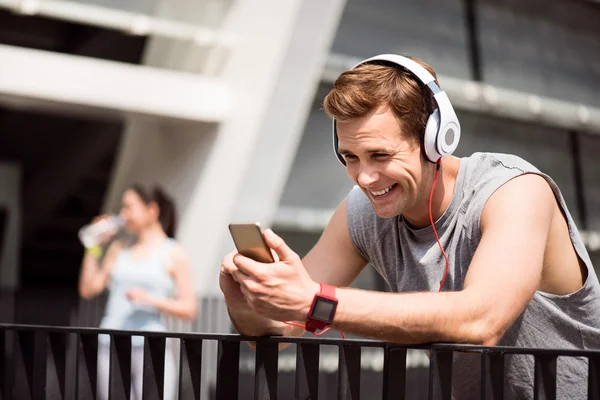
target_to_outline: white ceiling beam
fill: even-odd
[[[192,40],[198,45],[204,46],[213,45],[231,46],[235,39],[231,34],[217,30],[185,23],[133,12],[72,1],[50,0],[0,0],[0,8],[8,9],[17,14],[38,16],[76,23],[121,31],[127,34],[145,36],[150,35],[166,37],[175,39]]]
[[[116,116],[120,118],[131,115],[153,117],[194,122],[219,122],[225,119],[231,110],[232,95],[226,84],[218,78],[124,63],[4,45],[0,45],[0,103],[12,107],[57,108],[66,113],[96,113]]]

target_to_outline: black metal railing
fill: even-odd
[[[278,371],[279,346],[282,342],[296,345],[296,359],[294,399],[320,399],[320,347],[333,346],[338,348],[339,360],[337,370],[337,399],[361,399],[361,351],[366,348],[380,348],[383,352],[383,366],[380,397],[384,399],[405,399],[408,347],[378,341],[280,337],[249,338],[236,335],[219,335],[106,330],[90,328],[70,328],[3,324],[0,328],[0,399],[97,399],[98,334],[110,335],[109,393],[111,399],[129,399],[131,384],[131,336],[144,336],[143,363],[143,399],[163,399],[166,341],[174,339],[179,342],[178,391],[179,399],[201,399],[201,372],[204,367],[202,351],[204,342],[215,342],[218,347],[217,358],[208,362],[216,363],[216,379],[209,398],[232,400],[240,397],[240,358],[241,342],[256,340],[253,394],[245,393],[248,398],[273,400],[278,398]],[[453,357],[455,353],[478,353],[481,363],[481,398],[504,399],[505,356],[510,354],[531,355],[534,359],[534,399],[555,399],[557,390],[557,357],[582,357],[587,359],[589,367],[588,388],[588,399],[600,400],[600,351],[532,349],[444,344],[417,347],[430,351],[428,399],[451,399]]]

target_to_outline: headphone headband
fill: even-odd
[[[376,61],[381,61],[388,62],[401,67],[411,74],[417,80],[430,90],[437,105],[437,109],[429,116],[425,129],[424,141],[423,145],[425,155],[431,162],[435,162],[443,156],[452,154],[455,150],[458,144],[460,137],[460,125],[456,114],[446,93],[440,89],[435,80],[434,76],[421,65],[415,61],[403,56],[391,54],[384,54],[366,59],[354,65],[351,69],[354,69],[364,64]],[[339,161],[344,165],[346,165],[344,158],[339,154],[338,149],[339,146],[335,118],[333,121],[333,131],[334,151]]]
[[[351,69],[354,69],[364,64],[376,61],[386,61],[402,67],[416,77],[419,81],[425,85],[429,84],[431,82],[435,82],[435,79],[431,73],[418,63],[413,60],[403,56],[391,54],[383,54],[363,60],[354,65]]]

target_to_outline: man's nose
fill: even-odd
[[[359,167],[359,172],[357,180],[359,185],[363,187],[368,187],[379,179],[379,173],[375,169],[370,166],[365,164]]]

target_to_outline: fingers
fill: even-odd
[[[237,251],[232,251],[225,256],[222,261],[220,269],[220,272],[224,274],[230,275],[234,272],[237,271],[237,268],[233,261],[233,257],[237,254]]]
[[[241,283],[246,280],[251,276],[255,279],[260,278],[261,280],[264,276],[261,272],[260,264],[251,259],[233,251],[224,258],[221,265],[220,272],[227,275],[231,275],[236,282]]]
[[[245,274],[253,277],[257,279],[262,279],[264,275],[262,271],[262,265],[264,265],[253,260],[238,253],[234,255],[233,259],[233,263],[237,269]]]
[[[99,215],[93,218],[92,223],[94,223],[104,219],[107,219],[109,216],[109,214],[101,214],[103,215]]]
[[[261,313],[262,306],[264,302],[264,287],[258,282],[251,277],[238,270],[233,276],[234,278],[239,284],[240,291],[244,299],[247,306],[252,310],[256,312]]]
[[[265,240],[270,248],[274,250],[278,257],[282,261],[291,261],[297,259],[298,255],[292,250],[288,247],[284,240],[277,235],[270,229],[265,229],[264,234]]]
[[[271,253],[275,262],[279,262],[280,260],[278,255],[271,247]]]

